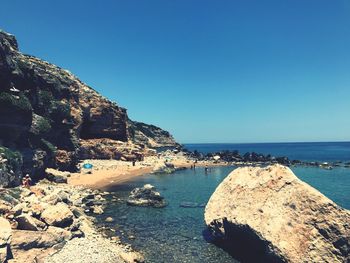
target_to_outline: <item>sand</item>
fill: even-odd
[[[112,160],[85,160],[81,163],[81,167],[85,163],[89,163],[93,165],[93,169],[84,169],[82,168],[80,173],[72,173],[68,180],[68,184],[73,185],[78,185],[102,190],[112,185],[118,185],[132,180],[140,176],[145,176],[158,170],[164,166],[166,161],[175,165],[175,167],[184,167],[189,168],[194,162],[181,154],[177,155],[173,154],[165,154],[161,156],[156,156],[146,157],[144,161],[136,162],[134,167],[131,162]],[[226,163],[215,163],[211,161],[203,161],[196,163],[196,166],[218,166],[229,165]]]

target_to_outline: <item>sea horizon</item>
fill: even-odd
[[[346,140],[344,141],[285,141],[287,142],[280,141],[262,142],[190,142],[180,143],[182,145],[203,144],[281,144],[286,143],[284,144],[291,143],[289,144],[308,143],[350,143],[350,140]]]

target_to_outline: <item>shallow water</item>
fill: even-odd
[[[117,229],[116,233],[122,236],[122,241],[132,244],[135,249],[143,251],[148,262],[237,262],[224,251],[212,244],[206,242],[201,233],[205,229],[204,218],[204,207],[188,208],[180,207],[181,202],[193,202],[201,205],[206,203],[217,186],[235,167],[216,167],[211,169],[210,173],[206,175],[203,168],[197,168],[196,171],[190,170],[179,171],[170,175],[150,175],[139,177],[134,181],[127,184],[109,189],[115,197],[121,198],[120,201],[110,203],[104,214],[98,217],[102,225],[106,217],[110,216],[116,219],[116,223],[111,223],[107,226]],[[294,167],[292,169],[301,179],[315,187],[344,208],[350,208],[350,169],[342,168],[337,168],[333,170],[324,170],[317,168]],[[170,204],[162,209],[139,207],[133,207],[125,205],[125,199],[133,188],[141,186],[149,182],[156,187]],[[134,235],[135,239],[129,237]]]

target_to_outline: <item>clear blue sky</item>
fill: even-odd
[[[170,131],[179,142],[246,142],[325,141],[350,140],[350,0],[284,0],[266,1],[182,0],[66,1],[37,1],[1,0],[0,28],[16,35],[22,51],[37,56],[68,69],[89,85],[127,109],[130,117],[136,120],[154,124]]]

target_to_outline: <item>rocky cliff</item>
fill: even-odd
[[[298,179],[289,168],[279,165],[273,165],[265,168],[247,167],[236,169],[218,186],[208,203],[205,210],[205,220],[216,243],[224,248],[235,257],[243,262],[350,262],[350,212],[338,206],[315,189]]]
[[[77,159],[82,158],[122,158],[124,154],[129,158],[150,154],[149,147],[159,147],[165,145],[177,146],[175,140],[169,133],[154,126],[131,121],[128,117],[126,109],[107,99],[81,81],[69,71],[32,56],[23,54],[19,51],[16,39],[13,35],[0,31],[0,154],[3,161],[0,165],[0,186],[7,186],[19,184],[21,173],[29,173],[35,178],[40,177],[46,167],[57,167],[61,169],[74,169]],[[108,154],[103,151],[107,148]],[[106,143],[101,145],[101,140]],[[114,144],[111,150],[110,144]]]

